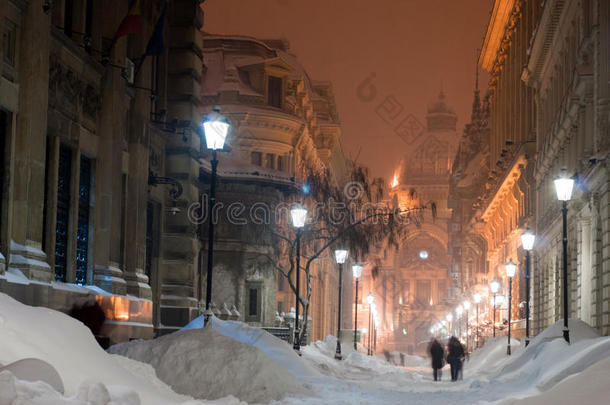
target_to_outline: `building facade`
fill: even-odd
[[[398,351],[411,354],[425,354],[430,335],[430,327],[444,319],[449,308],[457,274],[450,270],[447,252],[448,244],[448,223],[451,213],[447,204],[449,192],[449,177],[459,139],[456,129],[457,116],[447,102],[445,94],[441,91],[437,98],[428,106],[425,125],[419,124],[421,131],[411,138],[409,146],[397,170],[389,193],[391,198],[401,210],[426,205],[432,208],[425,211],[423,221],[417,226],[412,223],[407,237],[398,250],[389,249],[383,258],[376,278],[369,277],[363,281],[365,292],[362,296],[366,300],[366,291],[370,290],[375,297],[378,312],[377,341],[378,350]]]
[[[477,260],[484,260],[486,268],[473,282],[462,286],[465,296],[486,289],[484,285],[494,278],[500,280],[505,291],[507,283],[503,264],[511,259],[520,266],[513,284],[512,317],[517,320],[513,327],[523,333],[525,305],[524,253],[519,236],[529,227],[537,236],[532,255],[531,282],[531,307],[532,335],[563,318],[562,235],[561,205],[557,200],[553,183],[564,167],[576,180],[568,218],[568,291],[569,316],[583,320],[603,334],[608,334],[607,254],[608,204],[608,102],[608,3],[603,1],[538,1],[495,0],[479,62],[490,74],[489,91],[488,180],[479,189],[477,202],[460,195],[459,178],[462,167],[453,167],[457,184],[453,213],[465,204],[472,205],[474,214],[468,225],[482,248]],[[455,251],[451,260],[461,263],[463,277],[468,278],[471,271]],[[464,253],[469,245],[462,236],[455,239],[458,251]]]
[[[348,173],[348,164],[340,146],[341,129],[330,83],[311,80],[295,56],[290,53],[288,42],[281,40],[260,40],[248,37],[204,34],[204,74],[201,81],[203,115],[217,107],[229,119],[232,128],[227,141],[232,151],[219,154],[219,181],[217,202],[228,208],[235,202],[244,203],[244,213],[229,220],[221,208],[215,243],[214,284],[213,300],[234,305],[245,315],[245,320],[259,326],[274,324],[277,316],[294,310],[295,296],[284,276],[275,269],[271,233],[267,221],[261,221],[260,215],[268,215],[273,225],[294,237],[286,210],[275,209],[287,202],[299,200],[307,204],[307,196],[302,194],[302,181],[310,171],[328,172],[340,183]],[[309,311],[312,339],[321,339],[336,331],[338,276],[330,249],[313,267],[311,305]],[[303,260],[311,253],[305,237],[302,244]],[[202,172],[204,178],[209,172],[209,159],[204,158]],[[351,306],[345,305],[345,318],[350,319]],[[305,294],[305,282],[302,275],[302,294]],[[207,243],[203,247],[205,263]],[[350,294],[344,294],[347,303]]]
[[[526,66],[523,71],[523,79],[535,92],[537,139],[536,146],[538,159],[535,166],[536,194],[536,231],[538,239],[535,249],[534,296],[534,325],[538,332],[563,317],[562,302],[562,221],[553,183],[563,167],[576,178],[573,195],[568,207],[568,291],[569,317],[583,320],[604,335],[610,334],[610,287],[608,281],[610,274],[609,232],[610,228],[610,203],[608,154],[610,150],[609,83],[610,5],[605,1],[590,0],[570,2],[547,1],[540,13],[537,30],[532,37]]]

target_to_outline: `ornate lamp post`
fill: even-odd
[[[458,339],[462,338],[461,337],[461,326],[460,319],[463,313],[463,307],[460,305],[459,304],[456,308],[456,320],[457,330],[456,332],[458,336]]]
[[[372,355],[372,349],[371,345],[372,341],[371,337],[372,333],[372,306],[374,303],[374,296],[370,292],[367,297],[367,302],[369,306],[369,318],[368,339],[368,348],[367,353],[368,355]]]
[[[527,347],[530,341],[530,294],[531,262],[530,253],[533,248],[535,240],[535,235],[528,227],[525,232],[521,234],[522,246],[525,251],[526,261],[526,269],[525,273],[526,285],[526,331],[525,346]]]
[[[490,289],[493,295],[493,337],[496,337],[496,326],[495,328],[496,322],[496,295],[499,289],[500,285],[498,281],[494,280],[490,283]]]
[[[207,278],[206,283],[206,305],[204,314],[205,318],[204,326],[208,326],[210,320],[213,315],[211,308],[213,265],[214,227],[213,213],[215,208],[216,196],[217,166],[218,166],[217,151],[223,149],[230,125],[226,118],[221,115],[217,109],[206,116],[202,122],[207,148],[212,151],[211,170],[210,199],[210,204],[208,234]]]
[[[358,285],[359,279],[362,275],[363,267],[360,263],[357,263],[352,266],[353,276],[356,280],[355,285],[355,301],[354,314],[355,318],[354,325],[354,350],[357,351],[357,345],[358,335],[357,337],[358,329],[357,323],[358,297]]]
[[[300,243],[301,233],[306,221],[307,211],[299,202],[292,207],[290,212],[293,226],[297,228],[296,247],[296,283],[295,306],[295,319],[294,330],[293,349],[298,352],[300,352],[300,333],[298,325],[299,323],[299,310],[300,278]],[[305,328],[306,326],[306,320],[305,322]]]
[[[508,338],[507,355],[511,355],[511,314],[512,292],[512,279],[515,275],[517,266],[510,257],[509,261],[505,265],[506,274],[509,280],[509,284],[508,305],[507,304],[508,312]]]
[[[454,316],[450,313],[446,315],[446,319],[448,324],[447,327],[448,331],[453,335],[453,334],[452,330],[454,325],[452,323],[453,317]]]
[[[568,275],[567,252],[568,248],[567,225],[567,213],[568,209],[567,204],[571,197],[574,183],[574,179],[568,178],[566,170],[567,169],[563,168],[560,177],[554,180],[558,200],[562,202],[563,234],[563,256],[562,260],[563,276],[563,299],[564,321],[563,338],[569,343],[570,341],[568,324],[569,310],[568,306],[569,302],[568,291]]]
[[[341,312],[342,290],[342,281],[343,265],[346,260],[348,255],[348,251],[344,249],[336,249],[335,252],[335,257],[336,261],[339,266],[338,299],[337,339],[337,344],[336,348],[335,359],[340,360],[342,359],[341,350],[340,336],[341,326]]]
[[[462,305],[464,309],[465,313],[466,325],[466,347],[468,351],[469,345],[469,310],[471,305],[469,301],[464,301]]]
[[[477,325],[476,336],[476,347],[478,350],[480,343],[480,334],[479,313],[479,305],[481,301],[481,295],[477,293],[476,292],[473,296],[473,301],[475,302],[476,306],[476,321]]]

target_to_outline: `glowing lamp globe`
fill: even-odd
[[[568,177],[567,174],[566,169],[562,169],[560,177],[556,178],[554,181],[557,197],[559,201],[570,201],[572,193],[573,190],[574,180]]]
[[[465,310],[467,311],[469,310],[471,305],[469,301],[464,301],[462,305]]]
[[[367,302],[370,306],[371,305],[374,303],[374,297],[372,293],[369,293],[367,297]]]
[[[339,249],[335,250],[335,258],[337,263],[340,264],[344,264],[347,259],[348,255],[348,251],[344,249]]]
[[[446,320],[449,322],[451,322],[453,319],[453,315],[451,314],[447,314],[446,316]]]
[[[458,316],[459,318],[462,314],[463,312],[463,308],[460,304],[457,308],[456,306],[456,313]]]
[[[481,295],[477,293],[476,292],[473,296],[473,299],[476,304],[480,303],[481,301]]]
[[[535,234],[528,228],[527,227],[526,231],[521,234],[521,238],[522,244],[523,249],[527,251],[531,251],[533,248],[535,240]]]
[[[353,277],[357,279],[362,276],[363,266],[359,263],[357,263],[353,265],[352,266]]]
[[[206,143],[207,148],[211,150],[219,150],[224,148],[224,144],[229,130],[230,125],[226,118],[219,113],[218,110],[214,110],[205,117],[202,123],[203,126]]]
[[[291,208],[290,213],[292,221],[294,227],[298,228],[302,228],[305,224],[306,219],[307,215],[307,210],[301,205],[297,203]]]
[[[490,283],[490,288],[491,292],[495,294],[496,293],[499,291],[499,287],[500,285],[498,281],[495,280]]]
[[[509,260],[510,261],[505,264],[505,268],[507,277],[512,278],[515,276],[517,266],[513,261],[511,257]]]

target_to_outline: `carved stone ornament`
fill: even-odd
[[[67,68],[60,63],[56,55],[51,54],[49,68],[49,87],[57,92],[61,92],[67,100],[71,100],[74,102],[80,102],[83,112],[90,117],[94,117],[101,106],[101,96],[99,90],[94,86],[81,79],[78,74]]]

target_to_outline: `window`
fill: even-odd
[[[4,49],[3,58],[4,62],[14,67],[15,66],[16,52],[16,40],[17,32],[16,25],[8,19],[4,19],[4,24],[2,36],[2,48]]]
[[[255,288],[250,288],[249,291],[249,302],[248,315],[251,316],[256,316],[258,312],[258,290]]]
[[[275,169],[275,155],[273,154],[266,154],[266,159],[265,166],[270,169]]]
[[[258,166],[262,166],[262,153],[260,152],[252,152],[251,155],[251,163],[254,165]]]
[[[447,299],[447,284],[445,280],[438,280],[437,289],[437,303],[439,303]]]
[[[277,170],[282,171],[286,171],[287,169],[287,157],[282,155],[279,155],[277,158]]]
[[[64,0],[64,31],[65,35],[71,38],[73,31],[73,0]]]
[[[416,280],[416,298],[419,303],[423,305],[428,305],[431,299],[431,284],[430,280]]]
[[[246,322],[262,322],[262,281],[251,281],[246,283],[247,300],[246,301],[247,305],[246,312]]]
[[[71,167],[72,152],[68,147],[61,145],[59,152],[58,172],[57,195],[56,246],[55,244],[55,280],[65,282],[67,274],[68,233],[70,210]]]
[[[78,216],[76,258],[76,276],[75,280],[77,284],[86,284],[87,280],[87,276],[89,252],[89,229],[91,181],[91,160],[81,154],[80,166],[79,185]]]
[[[273,107],[282,108],[282,79],[278,77],[268,76],[268,104]]]

